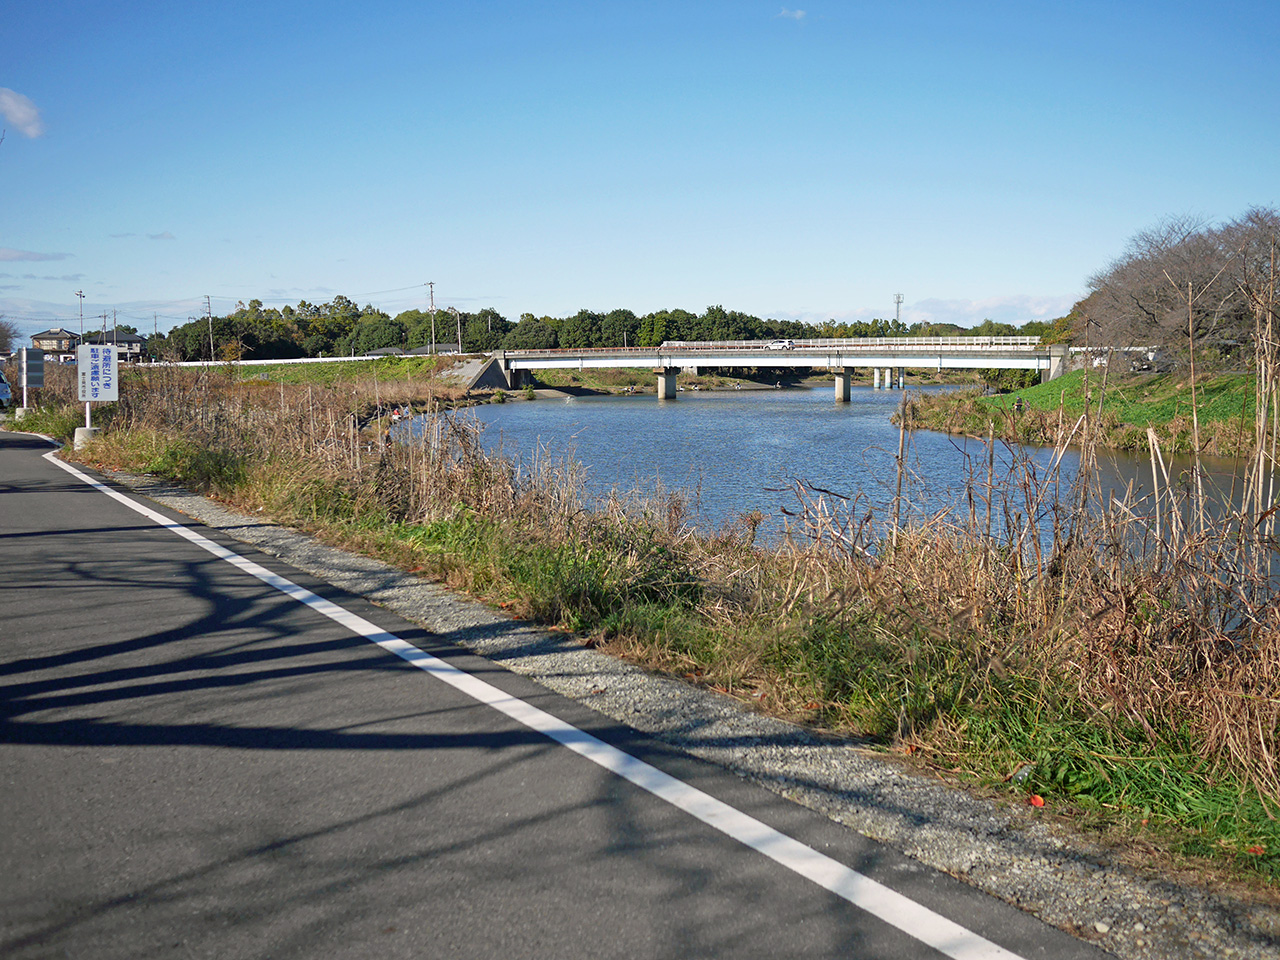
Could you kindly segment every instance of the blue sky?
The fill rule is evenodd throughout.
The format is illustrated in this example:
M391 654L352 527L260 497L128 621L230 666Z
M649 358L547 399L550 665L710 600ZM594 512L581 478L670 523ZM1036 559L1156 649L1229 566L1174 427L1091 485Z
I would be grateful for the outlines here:
M579 2L64 2L10 4L0 42L0 311L28 332L78 317L80 289L88 316L116 310L122 322L163 329L202 311L205 294L218 314L254 297L274 306L342 295L395 312L425 305L426 282L434 281L437 304L559 316L586 309L724 306L771 318L890 318L900 291L903 319L1024 321L1061 315L1134 233L1173 213L1227 220L1254 205L1280 206L1280 4L1161 2L955 3Z

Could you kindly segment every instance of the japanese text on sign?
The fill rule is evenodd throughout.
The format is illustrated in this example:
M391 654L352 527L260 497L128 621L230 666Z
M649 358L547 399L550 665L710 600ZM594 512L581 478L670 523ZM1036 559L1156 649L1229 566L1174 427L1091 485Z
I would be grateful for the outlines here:
M79 386L79 400L84 401L118 401L117 356L114 345L82 345L77 348L77 363Z

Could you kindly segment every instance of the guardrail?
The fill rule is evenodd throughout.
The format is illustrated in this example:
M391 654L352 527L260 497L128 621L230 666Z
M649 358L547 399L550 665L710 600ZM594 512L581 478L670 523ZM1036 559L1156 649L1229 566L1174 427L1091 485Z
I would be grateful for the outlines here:
M986 337L911 337L800 339L790 341L791 347L771 347L776 341L664 341L661 345L652 347L604 347L508 350L507 353L526 357L647 355L675 350L706 351L730 350L738 351L819 350L844 349L886 350L917 350L924 348L972 350L1031 349L1041 346L1040 338L1032 336L990 336Z

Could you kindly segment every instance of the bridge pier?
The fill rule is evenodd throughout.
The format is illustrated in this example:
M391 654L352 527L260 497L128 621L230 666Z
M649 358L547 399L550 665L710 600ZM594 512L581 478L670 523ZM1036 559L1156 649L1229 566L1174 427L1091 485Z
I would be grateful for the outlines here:
M905 368L886 368L874 367L873 371L874 377L874 390L903 389L905 376ZM883 374L883 388L881 384L881 378Z
M835 371L834 393L836 402L850 402L851 398L851 373L848 368L841 368Z
M1069 353L1068 344L1051 344L1049 348L1050 357L1048 369L1041 369L1041 383L1046 383L1063 375L1067 370L1067 364Z
M657 385L658 400L675 400L677 396L677 380L678 368L668 367L655 370L658 378Z

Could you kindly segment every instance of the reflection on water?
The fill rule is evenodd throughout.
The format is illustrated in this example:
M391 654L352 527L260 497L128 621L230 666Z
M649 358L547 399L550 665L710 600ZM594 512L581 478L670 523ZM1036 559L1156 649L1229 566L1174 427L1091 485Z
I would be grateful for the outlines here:
M479 406L470 410L486 427L484 435L489 448L526 463L539 449L553 456L572 456L586 468L589 493L601 497L612 490L650 492L662 488L689 492L699 525L713 528L755 509L766 515L761 536L778 537L784 526L783 508L796 509L794 486L797 479L851 498L860 494L881 519L888 517L896 489L899 431L889 420L901 398L900 392L854 388L851 403L836 403L829 388L718 392L684 392L676 402L659 402L653 395L585 398ZM906 458L911 480L903 489L907 505L918 516L971 508L967 488L970 474L985 486L988 466L983 442L921 430L910 437ZM1109 453L1100 464L1101 489L1123 493L1130 485L1139 498L1151 490L1150 458ZM1021 457L1043 479L1055 454L1050 449L997 447L995 473L998 486ZM1069 449L1060 464L1058 489L1064 496L1078 469L1079 456ZM1232 463L1213 464L1211 483L1230 490ZM1189 464L1177 461L1168 467L1173 478L1185 474Z

